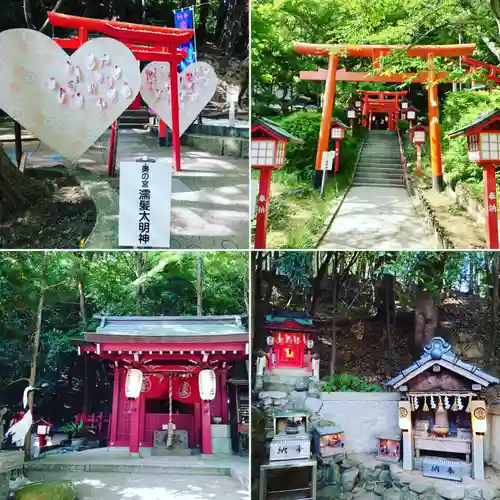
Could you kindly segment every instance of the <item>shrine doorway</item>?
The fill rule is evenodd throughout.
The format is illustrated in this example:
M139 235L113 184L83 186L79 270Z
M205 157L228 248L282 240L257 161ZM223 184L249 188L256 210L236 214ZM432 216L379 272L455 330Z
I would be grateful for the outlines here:
M371 130L388 130L389 122L389 118L388 113L377 112L373 112L371 120L372 120L371 125Z

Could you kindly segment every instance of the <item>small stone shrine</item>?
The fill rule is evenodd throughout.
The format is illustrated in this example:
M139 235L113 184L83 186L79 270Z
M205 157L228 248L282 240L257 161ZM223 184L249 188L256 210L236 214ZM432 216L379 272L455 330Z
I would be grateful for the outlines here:
M477 367L460 360L452 351L452 345L440 337L436 337L431 339L425 347L422 357L387 384L401 393L402 398L399 404L399 426L402 432L402 446L403 468L407 470L419 469L427 476L459 481L465 476L480 480L484 480L484 458L483 439L487 429L487 411L485 401L481 399L481 392L490 385L500 383L498 379L484 372Z

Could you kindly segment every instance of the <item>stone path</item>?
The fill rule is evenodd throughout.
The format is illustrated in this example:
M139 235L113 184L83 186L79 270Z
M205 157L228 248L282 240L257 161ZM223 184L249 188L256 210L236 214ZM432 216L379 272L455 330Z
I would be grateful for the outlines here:
M120 499L141 500L249 500L249 493L233 478L222 476L211 476L191 474L182 475L165 473L151 474L129 473L106 473L84 472L31 472L26 475L31 480L37 480L42 479L47 481L56 480L71 480L75 486L79 500L116 500Z
M209 153L182 146L182 172L174 172L172 191L171 249L191 248L218 249L249 248L249 183L248 160L214 156ZM29 154L28 167L47 166L58 164L66 165L78 179L95 202L98 210L97 223L93 233L86 241L85 248L94 249L113 249L118 247L118 179L110 179L107 175L107 160L109 140L108 132L88 150L75 167L43 145L32 143L24 145ZM142 156L171 159L172 149L158 147L155 138L140 130L120 130L117 162L134 160ZM10 157L15 158L14 143L5 143L6 150Z
M351 188L327 233L319 247L321 249L352 250L376 250L437 249L437 241L423 219L419 218L405 189L399 188L372 186L356 186Z

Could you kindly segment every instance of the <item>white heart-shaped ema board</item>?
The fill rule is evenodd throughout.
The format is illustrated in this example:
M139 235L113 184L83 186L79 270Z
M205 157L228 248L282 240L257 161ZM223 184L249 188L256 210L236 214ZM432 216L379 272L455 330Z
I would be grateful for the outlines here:
M212 98L217 88L217 77L212 66L204 62L197 62L190 65L178 74L179 108L179 132L181 136L196 119ZM172 129L172 118L170 72L170 64L160 62L150 62L143 70L141 74L141 96L150 108Z
M34 30L22 29L11 29L0 33L0 108L52 149L70 161L76 161L110 126L130 105L140 89L140 74L136 58L130 50L122 43L110 38L99 38L88 41L70 56L50 38ZM109 96L111 77L113 87L117 95ZM121 73L120 79L115 78L119 69Z

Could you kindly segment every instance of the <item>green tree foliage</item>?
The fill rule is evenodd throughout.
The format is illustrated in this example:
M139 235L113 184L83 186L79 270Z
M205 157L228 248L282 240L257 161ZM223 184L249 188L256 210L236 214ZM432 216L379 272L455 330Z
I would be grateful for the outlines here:
M317 103L323 83L299 81L299 70L314 70L318 67L326 67L326 57L317 58L297 55L292 46L294 41L314 43L349 44L398 44L406 46L417 44L445 44L458 43L460 36L465 43L477 43L477 48L474 57L494 64L498 63L498 55L492 51L485 38L498 44L498 30L496 18L488 0L376 0L369 2L362 0L345 1L341 0L255 0L252 9L252 78L255 91L254 98L257 104L278 105L286 112L303 97ZM396 53L391 56L382 58L383 66L381 72L408 71L427 68L426 62L422 59L407 57L404 52ZM371 61L367 58L344 57L341 53L339 66L352 71L371 71ZM345 104L357 85L347 82L340 82L337 86L336 102L339 106ZM457 78L464 76L456 61L439 60L436 68L452 71ZM372 89L395 88L386 84L360 84L359 88ZM291 101L285 101L282 96L289 94Z
M47 383L52 391L57 392L57 387L63 387L75 404L75 411L81 411L81 372L75 351L69 342L69 338L81 336L84 331L94 331L99 323L93 315L197 315L196 254L169 252L37 252L1 252L0 257L0 390L0 402L10 398L9 383L29 375L33 336L40 291L40 280L45 258L47 281L42 321L37 383ZM247 310L247 289L248 259L246 254L235 252L200 253L204 270L203 283L203 315L244 314ZM94 367L96 380L107 381L104 368L97 362ZM82 323L79 283L84 291L84 303L86 323ZM14 397L19 397L19 384L13 384Z

